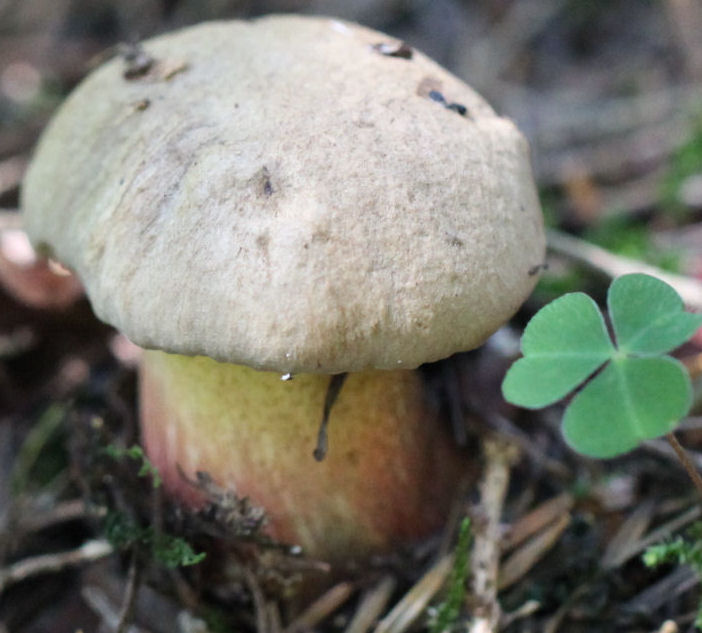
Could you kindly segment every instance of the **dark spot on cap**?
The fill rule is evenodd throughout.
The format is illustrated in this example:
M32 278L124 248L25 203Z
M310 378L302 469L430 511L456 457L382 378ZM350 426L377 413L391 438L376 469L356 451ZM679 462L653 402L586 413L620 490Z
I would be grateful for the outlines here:
M467 117L472 119L466 106L462 104L454 102L449 103L444 95L438 88L442 84L433 78L427 77L420 82L417 91L418 95L427 97L433 101L441 104L447 109L457 113L461 116Z
M268 262L269 256L269 249L270 237L268 233L262 233L257 236L255 241L256 245L260 251L260 254L264 261Z
M454 235L450 234L447 233L446 238L447 243L451 246L457 247L459 248L464 246L464 242L458 237Z
M437 90L431 90L428 94L429 98L433 100L434 101L445 104L446 100L442 93Z
M142 77L148 73L155 63L155 59L145 51L143 49L139 43L133 43L129 44L120 44L119 51L126 64L126 66L123 72L123 77L128 80L133 80Z
M411 47L404 42L400 42L398 43L379 43L372 46L373 50L385 56L405 59L409 60L412 59L413 51Z
M263 166L261 170L260 175L261 190L264 196L268 197L275 193L271 182L270 173L267 167Z

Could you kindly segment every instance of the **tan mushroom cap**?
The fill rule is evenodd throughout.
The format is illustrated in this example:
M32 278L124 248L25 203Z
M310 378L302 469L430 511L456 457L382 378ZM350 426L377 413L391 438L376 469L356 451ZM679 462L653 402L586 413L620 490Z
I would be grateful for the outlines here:
M417 51L408 51L386 35L333 19L274 15L253 21L207 23L144 42L144 50L156 60L145 75L125 79L125 61L116 58L91 74L66 101L44 135L25 181L23 202L27 229L36 244L45 246L82 278L97 315L140 345L283 372L334 372L415 366L475 347L513 314L533 288L544 253L542 219L530 168L527 143L511 121L501 118L472 89Z

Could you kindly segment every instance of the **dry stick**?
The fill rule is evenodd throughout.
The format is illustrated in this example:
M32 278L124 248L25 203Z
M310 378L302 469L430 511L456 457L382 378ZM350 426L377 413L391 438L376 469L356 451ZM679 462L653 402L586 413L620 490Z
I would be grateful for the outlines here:
M519 454L515 445L499 437L485 439L484 452L486 461L484 475L480 487L481 500L479 510L480 514L474 522L474 543L471 558L474 597L477 603L474 613L474 618L469 628L469 633L491 633L497 630L500 616L500 608L497 600L500 551L500 521L510 476L510 469Z
M676 436L672 432L665 435L667 440L675 452L690 478L702 497L702 478L683 447L679 442Z
M405 633L425 611L428 605L444 585L450 574L454 561L454 553L441 557L403 597L378 624L372 633Z
M633 259L617 255L587 242L554 230L548 230L547 235L548 246L552 251L577 261L612 278L629 273L644 273L657 277L672 286L681 297L686 305L690 308L702 312L702 282L691 277L669 273L658 268Z
M499 577L498 590L501 591L513 585L522 578L552 549L571 522L571 517L570 513L565 513L533 537L523 546L515 551L502 562Z
M268 614L266 604L265 597L254 572L245 565L243 569L244 580L251 595L254 607L256 626L256 633L269 633L270 628L268 621Z
M375 622L384 611L389 601L396 586L396 582L393 576L387 575L381 579L379 583L365 593L361 599L359 604L351 621L345 629L344 633L367 633Z
M137 552L135 547L131 554L130 564L127 577L127 584L122 607L119 614L118 622L115 633L127 633L130 627L133 618L140 581L140 566Z
M53 526L60 523L86 519L99 513L87 507L85 503L82 499L72 499L65 501L59 502L50 510L45 512L31 513L27 516L19 518L19 529L26 532L36 532Z
M328 590L312 603L289 624L283 633L301 633L312 630L316 627L348 600L356 590L356 585L351 582L345 581L339 583Z
M106 540L89 540L76 549L52 554L47 554L21 560L7 567L0 569L0 594L9 586L31 577L43 574L60 571L68 567L89 563L112 554L113 548Z

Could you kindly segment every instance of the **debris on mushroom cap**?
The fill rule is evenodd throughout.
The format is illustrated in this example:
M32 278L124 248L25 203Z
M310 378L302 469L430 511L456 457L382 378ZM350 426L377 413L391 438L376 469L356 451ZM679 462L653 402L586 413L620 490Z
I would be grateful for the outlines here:
M408 368L477 346L518 308L535 284L534 267L543 262L544 244L541 215L530 168L527 143L511 121L498 117L477 93L416 50L408 57L383 54L376 44L392 40L379 32L329 19L297 16L274 16L251 21L206 23L142 43L157 66L178 60L178 74L124 78L124 61L116 58L89 76L68 99L44 135L25 181L23 203L29 234L79 274L98 315L141 345L284 372L341 372L370 368ZM471 115L462 116L427 96L427 85Z

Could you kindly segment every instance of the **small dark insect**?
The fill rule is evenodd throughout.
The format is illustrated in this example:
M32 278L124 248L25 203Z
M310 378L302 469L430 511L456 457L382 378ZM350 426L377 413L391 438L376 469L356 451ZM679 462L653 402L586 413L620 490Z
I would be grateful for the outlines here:
M266 179L263 186L263 190L265 195L268 196L272 195L273 191L273 189L271 183L269 179Z
M440 103L445 104L446 102L445 98L442 93L437 90L431 90L428 94L429 98L435 101Z
M531 267L528 271L528 275L531 276L535 275L541 271L542 270L547 270L548 268L548 264L549 263L545 262L544 263L538 264Z
M387 43L380 43L373 45L373 49L384 56L395 57L410 60L413 55L413 51L411 47L404 42L391 44Z
M452 110L463 116L467 116L468 112L467 107L461 104L457 103L451 103L446 106L448 110Z
M447 109L455 112L462 116L467 116L468 118L472 118L468 112L467 106L455 102L449 103L441 92L435 89L431 89L427 94L428 97L434 101L443 105Z

